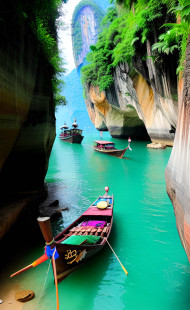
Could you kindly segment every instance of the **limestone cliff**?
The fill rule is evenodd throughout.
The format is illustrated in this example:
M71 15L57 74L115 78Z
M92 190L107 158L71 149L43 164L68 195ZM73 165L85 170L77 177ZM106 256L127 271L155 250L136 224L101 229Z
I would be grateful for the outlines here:
M171 53L159 53L154 47L163 33L162 26L165 22L175 22L175 17L169 13L170 3L163 2L151 8L151 3L143 4L130 2L120 1L117 6L111 8L106 17L108 21L106 30L102 32L96 45L91 48L91 52L87 57L88 64L82 68L82 81L85 85L86 91L86 97L85 101L91 119L97 129L102 130L109 130L110 134L114 137L126 138L130 136L134 139L150 139L154 142L161 143L168 145L173 145L174 136L177 122L178 107L177 100L177 79L176 75L177 63L179 56L179 51L173 49ZM96 86L96 95L98 92L98 88L105 94L98 94L98 105L92 93L92 85ZM110 105L109 113L103 113L105 101ZM131 109L135 109L136 115L134 111L131 115ZM123 15L120 10L122 6ZM132 114L132 120L130 120Z
M177 128L174 144L172 151L166 170L166 181L167 191L170 198L173 204L176 217L177 226L181 240L190 262L190 210L189 206L190 198L190 173L189 175L190 167L190 135L189 131L190 125L190 60L190 34L189 34L187 47L186 52L186 63L185 67L184 76L180 78L178 92L179 90L179 112Z
M108 130L113 137L118 137L122 138L130 136L134 139L149 139L149 136L153 142L162 143L169 145L173 145L174 133L171 129L175 129L176 127L178 108L177 102L172 98L172 94L170 80L166 78L166 74L159 75L159 72L156 72L154 65L148 64L144 69L152 68L155 80L159 78L161 80L160 87L151 81L151 69L148 77L141 71L137 68L130 71L128 65L125 63L116 67L114 74L114 85L109 89L99 94L98 89L94 90L92 85L86 87L87 98L85 100L90 117L95 126L99 130ZM105 101L107 106L107 110L105 110ZM105 112L109 109L109 113Z
M11 207L11 212L3 211L3 207L10 198L12 194L23 194L33 191L37 192L43 188L44 184L44 179L47 171L49 158L55 135L55 121L52 83L53 71L37 38L32 30L30 16L23 11L30 8L23 6L20 0L20 6L10 1L3 1L0 6L1 12L0 22L1 26L0 55L0 152L0 159L1 217L6 231L16 219L23 208L26 204L23 201L15 203L15 208ZM6 218L6 224L3 220L4 215ZM1 230L0 234L1 238L3 234Z
M100 24L103 16L103 12L100 7L93 2L89 0L83 0L77 5L73 14L72 23L72 32L73 54L76 68L80 68L82 66L86 56L90 49L90 46L96 43L98 34L101 30Z
M120 106L115 106L114 101L113 91L112 89L112 94L108 91L99 93L99 89L97 86L96 88L92 86L86 91L88 97L85 100L88 112L91 118L92 122L94 122L95 126L98 130L104 130L102 131L108 130L113 137L118 138L123 138L131 136L136 139L149 139L148 135L143 122L139 117L135 108L131 105L126 105L126 109L121 109ZM107 99L110 98L111 104Z
M0 64L1 80L1 97L0 112L1 118L0 133L1 137L0 148L0 166L1 170L0 177L0 187L6 191L11 192L37 189L43 185L44 179L48 166L49 157L55 136L55 120L51 89L51 75L42 56L34 47L34 42L25 40L16 48L12 49L12 53L8 52L9 46L4 44L3 49L0 49L0 59L4 61ZM38 59L37 63L33 64L36 57ZM24 57L27 63L27 67L24 62ZM29 44L23 47L23 43ZM9 66L12 70L7 70ZM27 54L26 47L29 53Z

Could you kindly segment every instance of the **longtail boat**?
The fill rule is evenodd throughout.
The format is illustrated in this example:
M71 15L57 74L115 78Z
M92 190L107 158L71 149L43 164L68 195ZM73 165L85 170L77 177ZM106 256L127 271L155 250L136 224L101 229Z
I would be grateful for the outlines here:
M51 258L54 276L56 292L56 310L59 310L59 304L58 283L64 279L102 249L107 243L118 261L125 274L128 275L127 271L114 251L108 240L111 231L113 220L113 209L114 197L108 195L109 187L105 187L105 193L103 196L99 196L81 216L54 238L52 232L50 218L38 218L40 228L46 242L45 254L43 255L31 264L11 275L13 277L18 274L38 265Z
M54 238L54 244L56 247L59 257L55 260L56 264L57 278L59 282L66 277L92 256L99 252L105 245L108 237L109 237L111 230L113 218L113 195L108 197L107 193L103 196L99 196L97 200L93 203L90 206L81 216L68 227L59 234Z
M121 149L119 150L115 148L115 144L113 142L100 140L98 141L94 141L96 145L94 146L93 147L94 150L98 152L103 153L108 155L113 156L120 158L124 158L123 157L127 149L132 150L130 147L130 144L131 140L129 137L128 141L128 145L125 149Z
M74 119L74 123L72 125L73 128L70 128L66 126L66 124L59 129L61 129L61 133L59 135L59 139L64 142L72 143L76 143L80 144L82 141L84 137L83 135L82 137L82 130L77 128L78 126L77 122L76 124L76 119Z
M103 196L99 196L81 216L54 238L52 233L50 221L48 217L38 218L39 225L46 242L45 253L37 260L28 266L13 274L10 276L12 277L26 270L36 266L52 257L54 255L55 261L54 259L55 266L54 271L57 282L59 282L63 280L75 270L83 264L91 257L99 252L106 244L111 231L113 219L113 206L114 200L113 196L108 195L109 188L105 186L105 193Z

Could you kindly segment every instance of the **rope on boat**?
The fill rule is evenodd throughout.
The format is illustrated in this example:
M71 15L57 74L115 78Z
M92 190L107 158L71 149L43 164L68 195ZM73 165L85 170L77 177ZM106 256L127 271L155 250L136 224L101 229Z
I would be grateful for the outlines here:
M43 294L44 290L48 275L50 267L51 261L50 259L49 262L49 263L46 275L43 286L40 296L39 300L38 301L36 306L36 310L39 309L38 306Z
M126 275L128 275L128 272L122 264L117 255L116 254L108 241L109 240L106 240L108 244L115 256L119 262Z
M52 241L48 242L50 243L46 242L46 245L52 245L50 244L54 243L54 239L53 237Z

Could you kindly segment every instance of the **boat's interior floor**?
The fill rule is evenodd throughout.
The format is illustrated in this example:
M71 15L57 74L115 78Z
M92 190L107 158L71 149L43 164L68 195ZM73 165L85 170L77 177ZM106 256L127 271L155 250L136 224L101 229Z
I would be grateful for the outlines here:
M61 244L85 244L83 243L92 244L99 244L103 242L103 239L107 237L110 231L111 225L112 216L113 200L112 196L105 195L103 196L99 196L95 202L84 212L82 216L57 236L55 238L55 242ZM98 210L102 202L106 202L106 208L103 210Z
M74 242L79 242L76 244L84 244L85 242L88 244L97 244L102 242L103 238L107 236L109 232L111 223L111 217L100 217L102 218L96 216L88 217L85 216L80 218L82 220L78 222L75 222L73 226L69 227L69 229L65 231L57 238L55 238L55 241L62 244L73 244L73 239L75 241ZM83 236L83 238L78 238L79 236ZM73 238L73 236L77 236L75 237Z

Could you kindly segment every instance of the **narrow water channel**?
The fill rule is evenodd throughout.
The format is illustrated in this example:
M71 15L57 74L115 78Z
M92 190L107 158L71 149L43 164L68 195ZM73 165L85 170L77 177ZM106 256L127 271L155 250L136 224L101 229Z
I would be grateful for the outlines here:
M157 310L161 309L168 310L189 310L189 301L190 267L185 253L180 242L176 227L174 214L172 205L166 193L164 173L166 165L170 155L171 149L160 150L146 149L146 142L132 142L131 146L133 150L127 152L123 160L97 153L91 148L94 139L99 139L99 132L91 133L86 132L85 137L81 145L73 145L64 143L56 139L50 160L49 170L46 177L46 181L60 199L60 204L69 207L69 211L64 211L63 217L54 228L59 230L68 225L83 212L98 195L103 193L106 185L110 187L110 193L114 194L115 201L114 208L114 224L110 239L112 246L129 273L127 278L115 257L108 247L86 264L59 284L60 309L71 310L85 309L92 310L106 309L149 310ZM56 302L52 271L50 271L47 280L43 295L37 309L55 309ZM22 275L23 279L31 277L40 292L47 268L47 264ZM126 147L126 141L112 139L108 133L104 134L104 139L116 142L116 147L121 148ZM25 305L24 309L32 309L29 305ZM35 252L38 257L39 247Z

